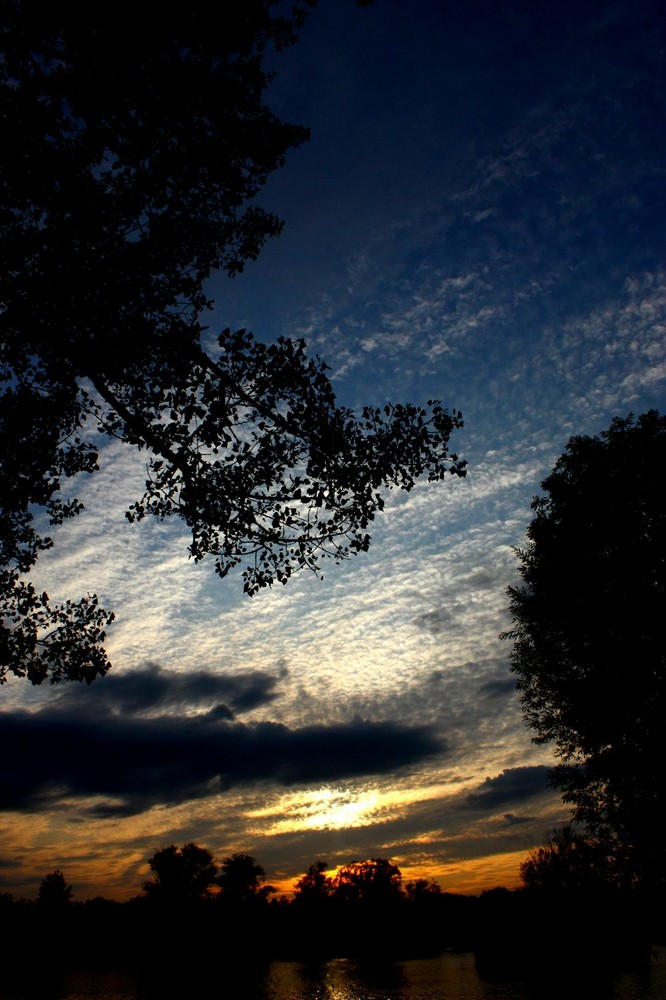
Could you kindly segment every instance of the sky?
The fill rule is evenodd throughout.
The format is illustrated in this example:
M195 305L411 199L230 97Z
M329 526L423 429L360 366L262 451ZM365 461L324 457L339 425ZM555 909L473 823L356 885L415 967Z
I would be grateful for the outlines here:
M340 0L320 0L295 46L274 57L269 103L282 118L312 127L311 139L272 177L257 202L287 220L284 232L238 278L212 278L210 329L249 327L260 340L300 336L327 363L340 403L350 406L436 399L464 414L451 446L469 461L469 475L389 497L368 553L248 599L238 573L220 581L210 564L187 561L187 535L177 524L128 524L123 512L143 491L145 458L114 441L102 450L99 473L76 484L85 513L57 530L54 549L40 557L33 582L57 601L94 591L117 616L106 641L114 669L91 686L30 687L14 677L0 691L0 890L31 897L44 873L60 867L80 900L99 894L125 899L140 891L150 856L163 845L196 841L221 859L237 850L253 853L279 891L286 891L316 858L333 868L358 858L387 857L399 864L405 878L434 877L448 892L516 885L520 861L570 814L548 782L553 748L534 745L523 722L503 631L510 627L506 588L517 581L517 557L531 517L530 502L572 434L598 434L616 417L664 406L666 339L664 40L658 3L647 0L489 3L484 0L381 0L366 10Z

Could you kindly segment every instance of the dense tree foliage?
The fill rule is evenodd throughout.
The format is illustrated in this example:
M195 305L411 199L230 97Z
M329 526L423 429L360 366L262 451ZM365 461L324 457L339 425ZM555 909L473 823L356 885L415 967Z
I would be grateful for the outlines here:
M171 905L180 905L200 900L208 896L215 882L217 870L212 854L205 848L191 842L180 848L170 845L155 852L149 860L149 866L153 875L152 879L145 882L143 888L148 897L157 903Z
M219 874L216 881L220 889L223 901L236 905L259 900L265 901L268 895L275 891L272 887L266 885L266 874L264 869L253 856L243 852L237 852L227 857L222 861Z
M44 876L40 883L38 893L38 901L41 906L53 910L61 909L71 901L73 893L72 886L67 884L64 874L58 868Z
M423 878L418 878L407 882L404 887L405 896L408 901L417 905L428 904L435 898L441 894L441 888L437 882L431 879Z
M375 858L366 861L352 862L341 867L336 874L333 885L336 899L349 903L360 904L374 908L382 908L394 904L402 898L402 876L399 868L387 859Z
M588 892L611 886L614 882L613 862L607 855L603 845L566 826L553 832L542 847L533 849L520 867L521 880L525 888L553 893Z
M211 30L209 9L197 0L155 13L128 3L80 5L29 0L6 0L0 32L0 146L2 150L0 330L0 681L10 671L33 681L90 680L109 669L103 642L111 617L93 594L55 606L25 578L41 553L53 545L47 531L82 511L71 482L78 474L95 472L103 437L116 438L147 453L146 491L128 510L129 519L181 517L191 531L190 555L197 561L210 554L221 577L240 565L247 593L287 579L297 570L368 549L368 530L387 488L411 489L417 476L464 475L464 464L448 451L450 433L461 424L460 413L446 411L437 403L364 408L360 416L337 405L323 362L306 358L303 343L282 339L268 347L244 330L207 334L205 281L215 269L235 276L283 225L254 201L270 173L284 162L286 152L307 139L307 129L282 122L264 102L266 50L291 44L313 0L287 4L277 0L245 0L225 11L224 32Z
M637 418L617 419L598 437L573 437L542 487L547 494L533 500L535 515L528 532L528 545L520 554L522 585L510 590L513 631L512 669L517 675L525 717L538 743L553 742L561 763L553 776L579 823L604 844L628 877L652 885L666 880L666 852L662 830L666 796L666 759L663 742L663 721L666 714L666 647L663 640L666 588L666 507L663 502L663 470L666 465L666 419L653 410Z
M321 858L308 867L307 871L296 883L294 888L295 892L294 897L301 905L312 907L321 906L325 901L329 900L333 891L333 880L326 873L329 864Z

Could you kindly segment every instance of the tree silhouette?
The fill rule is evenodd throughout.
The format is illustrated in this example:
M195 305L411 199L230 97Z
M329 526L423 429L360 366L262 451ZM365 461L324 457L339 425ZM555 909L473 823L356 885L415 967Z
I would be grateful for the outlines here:
M378 907L394 904L402 899L402 876L399 868L388 860L378 858L360 862L352 862L339 869L334 880L334 890L336 898L349 903L362 904Z
M265 885L266 877L264 868L258 863L254 857L246 853L239 852L231 855L224 859L220 867L220 871L216 881L221 890L221 900L234 904L239 904L266 900L267 895L275 891L272 886Z
M71 900L72 894L72 886L67 884L63 874L58 868L52 872L44 876L40 883L38 891L38 902L40 906L53 910L63 909Z
M294 900L300 904L312 906L319 905L330 897L333 890L333 880L326 875L328 865L326 861L319 859L308 867L307 872L295 884Z
M554 781L574 808L574 818L596 838L600 838L630 879L653 885L666 879L666 850L662 833L662 818L666 802L666 757L663 744L663 722L666 712L666 649L663 638L666 579L666 508L663 501L662 471L666 464L666 420L653 410L637 418L617 419L598 437L572 437L550 476L541 484L546 493L531 504L536 515L529 528L527 548L519 553L522 586L509 589L513 627L512 669L517 675L525 717L538 743L553 742L561 763L554 773Z
M155 852L149 861L149 866L153 874L153 879L145 882L143 888L150 899L161 904L176 904L191 903L206 897L215 883L217 869L212 855L208 850L190 842L179 848L174 845L170 845Z
M191 533L189 554L197 561L210 554L221 577L240 565L247 594L288 579L299 568L320 572L322 559L342 559L369 548L369 528L388 488L410 490L419 476L464 475L464 465L447 446L462 417L431 400L426 407L399 404L353 412L338 406L323 363L306 357L303 343L282 339L268 347L244 330L207 335L204 319L211 302L203 286L214 269L235 276L283 226L280 220L253 202L271 172L308 136L307 129L281 122L265 104L265 51L292 43L312 1L291 4L286 15L273 0L248 0L225 11L224 32L210 31L209 10L199 1L161 11L159 18L126 1L77 7L34 0L8 0L3 9L0 85L3 100L0 325L0 681L11 671L36 683L69 679L90 681L110 667L103 643L112 617L93 594L55 606L25 578L41 553L53 544L45 530L79 514L83 506L70 492L73 477L96 472L103 437L115 438L147 453L146 491L127 510L128 520L183 518Z
M441 886L434 879L420 878L406 882L404 889L406 899L417 906L424 905L429 905L433 900L438 901L442 894Z
M544 845L531 851L520 867L520 876L524 887L552 893L571 892L585 892L612 885L614 875L603 845L573 830L571 826L566 826L553 832L546 840Z

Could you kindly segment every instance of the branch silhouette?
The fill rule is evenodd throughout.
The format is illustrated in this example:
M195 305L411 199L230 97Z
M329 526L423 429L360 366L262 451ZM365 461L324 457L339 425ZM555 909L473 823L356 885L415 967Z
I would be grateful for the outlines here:
M296 3L286 15L270 0L249 0L225 17L225 35L210 31L206 9L199 1L156 19L126 3L80 11L35 0L12 0L1 30L4 176L0 223L3 258L0 319L0 593L0 681L10 672L33 681L92 680L110 667L103 645L113 614L102 609L95 594L54 606L25 579L40 554L54 544L47 530L79 514L83 504L69 494L73 477L97 471L100 443L108 436L147 453L146 488L126 512L129 520L181 518L192 532L189 553L196 561L211 555L220 577L240 566L245 593L286 581L300 568L320 574L322 562L368 550L370 525L390 488L411 489L419 476L465 475L465 463L449 451L450 434L463 424L458 411L448 412L438 403L365 407L359 415L338 405L323 362L306 356L304 343L282 338L267 347L245 330L220 332L215 355L203 320L212 303L204 287L213 270L236 276L284 224L254 202L269 176L309 134L307 129L281 121L265 103L265 52L292 44L312 2Z

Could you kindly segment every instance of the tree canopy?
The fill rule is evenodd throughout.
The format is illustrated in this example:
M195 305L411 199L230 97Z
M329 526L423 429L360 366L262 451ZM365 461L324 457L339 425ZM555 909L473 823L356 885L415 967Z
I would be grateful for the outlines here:
M247 594L288 579L296 571L367 550L370 525L390 488L410 490L419 476L465 475L465 463L449 452L449 436L463 421L435 400L424 406L397 404L364 408L359 415L338 405L323 362L307 358L303 342L281 339L267 347L245 330L224 330L213 337L206 328L206 281L214 270L237 275L283 227L281 221L254 201L271 172L284 163L286 152L308 139L307 129L281 121L265 103L265 52L292 44L313 1L247 0L225 12L225 32L210 31L209 10L198 0L154 14L124 0L114 6L7 0L0 29L1 149L0 254L0 682L11 672L37 683L67 679L91 681L110 667L103 644L112 616L92 594L55 605L26 578L40 554L54 544L48 530L81 512L74 479L96 471L102 441L112 437L147 453L146 491L127 510L128 520L182 518L192 535L188 553L197 561L210 554L220 577L240 566Z
M569 826L553 831L541 847L531 850L520 868L520 878L525 888L552 893L594 892L613 884L614 875L602 843L589 839Z
M38 901L41 906L50 909L61 909L71 902L73 893L72 886L67 884L64 874L58 868L44 876L40 883L38 891Z
M255 901L265 902L268 895L275 891L272 886L266 885L266 874L264 869L253 856L243 852L237 852L225 858L221 864L219 874L216 881L221 891L222 899L232 904L240 904Z
M317 905L329 899L334 887L333 880L326 873L329 864L322 859L318 859L308 867L307 871L294 885L294 897L300 904L311 905Z
M554 772L554 781L574 808L574 817L592 836L601 840L629 879L652 885L666 879L666 857L662 829L666 797L666 756L663 743L663 721L666 714L666 650L663 639L666 587L666 509L663 499L662 469L666 466L666 419L652 410L637 418L615 419L608 430L595 437L572 437L550 476L541 484L546 493L533 501L535 516L528 530L528 545L519 554L522 585L509 590L514 629L506 634L513 640L512 667L517 677L525 717L537 743L553 742L561 763Z
M170 845L155 852L148 862L153 876L151 880L145 882L143 888L149 898L154 901L163 904L177 905L194 902L208 896L217 876L217 867L209 850L191 842L180 848Z
M399 868L389 860L381 858L375 858L364 861L355 861L339 868L333 882L335 897L340 900L352 903L359 903L375 907L385 907L397 903L402 897L402 876Z

